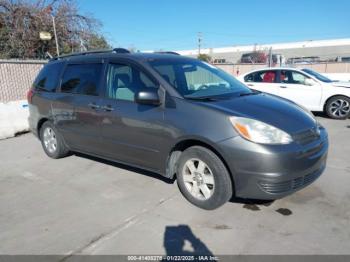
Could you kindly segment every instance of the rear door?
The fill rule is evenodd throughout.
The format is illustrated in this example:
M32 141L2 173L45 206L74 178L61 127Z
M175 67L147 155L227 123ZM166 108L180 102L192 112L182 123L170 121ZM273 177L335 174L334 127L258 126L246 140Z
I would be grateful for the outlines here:
M279 84L277 83L278 71L279 70L260 70L262 71L257 71L247 75L243 78L245 83L249 88L272 94L274 95L278 95L279 89Z
M101 143L100 134L100 127L102 120L101 112L100 108L101 104L100 90L102 75L104 68L102 61L91 61L83 63L71 63L67 64L62 77L60 91L60 96L57 100L54 106L56 113L57 125L69 146L73 149L91 153L99 153Z
M105 84L105 97L102 104L103 114L103 120L101 124L101 133L104 152L104 156L127 163L158 171L161 165L159 156L162 146L167 139L164 134L163 120L164 110L163 106L145 105L139 104L134 101L134 94L140 90L149 89L158 89L161 98L164 94L164 90L160 88L158 82L150 75L136 64L126 61L114 60L109 63L106 69Z
M281 70L280 75L278 80L279 84L279 96L286 98L306 107L310 110L315 110L319 109L320 104L322 96L322 86L311 78L300 72L295 70Z

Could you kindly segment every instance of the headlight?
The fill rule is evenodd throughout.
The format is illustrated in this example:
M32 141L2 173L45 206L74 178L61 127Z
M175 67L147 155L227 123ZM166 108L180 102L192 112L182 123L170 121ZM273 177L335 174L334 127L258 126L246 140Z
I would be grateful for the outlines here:
M242 137L248 140L256 143L267 144L288 144L292 142L291 136L285 132L275 127L259 121L252 119L240 117L229 117L230 120L233 126Z

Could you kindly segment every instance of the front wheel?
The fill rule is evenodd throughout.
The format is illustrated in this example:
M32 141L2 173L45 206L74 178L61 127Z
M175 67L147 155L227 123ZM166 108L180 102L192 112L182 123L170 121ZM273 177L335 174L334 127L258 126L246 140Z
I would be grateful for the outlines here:
M187 149L181 154L177 167L177 182L180 190L186 199L193 204L204 209L211 210L219 207L228 201L232 196L232 182L226 167L221 160L215 153L208 149L200 146L194 146Z
M336 96L334 97L330 98L326 105L325 109L327 114L330 118L337 119L347 119L350 115L350 100L348 97L342 96Z

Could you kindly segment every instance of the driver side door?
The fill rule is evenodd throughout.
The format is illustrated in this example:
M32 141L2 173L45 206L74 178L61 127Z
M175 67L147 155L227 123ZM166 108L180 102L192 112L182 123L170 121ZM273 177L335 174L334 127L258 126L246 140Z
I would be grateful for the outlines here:
M306 107L307 109L312 110L317 110L320 104L322 96L322 88L320 84L313 80L309 77L297 71L293 70L280 70L279 88L279 96L286 98Z
M163 132L163 128L164 109L162 105L158 106L152 105L139 104L135 101L134 96L138 91L150 88L157 89L160 95L163 91L156 80L136 65L127 62L111 61L107 66L104 84L105 90L104 98L102 100L102 118L101 133L105 156L112 159L129 164L157 171L161 168L159 157L162 146L167 140Z

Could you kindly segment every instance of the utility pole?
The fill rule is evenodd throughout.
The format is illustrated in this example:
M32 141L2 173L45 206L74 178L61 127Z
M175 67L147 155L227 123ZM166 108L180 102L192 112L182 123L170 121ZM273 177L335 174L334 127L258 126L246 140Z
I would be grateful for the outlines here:
M56 51L58 57L60 55L59 50L57 35L56 29L55 18L52 14L51 14L53 26L54 32L55 41L56 45Z
M272 59L272 48L271 46L269 50L268 65L270 67L272 67L273 62Z
M201 53L201 49L202 37L202 33L200 32L198 32L198 55L202 54Z

